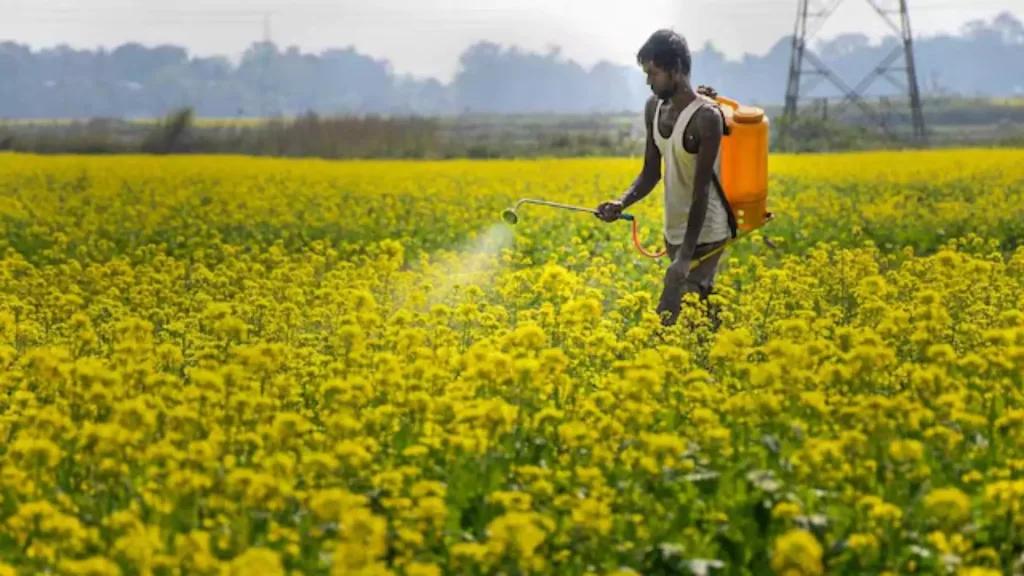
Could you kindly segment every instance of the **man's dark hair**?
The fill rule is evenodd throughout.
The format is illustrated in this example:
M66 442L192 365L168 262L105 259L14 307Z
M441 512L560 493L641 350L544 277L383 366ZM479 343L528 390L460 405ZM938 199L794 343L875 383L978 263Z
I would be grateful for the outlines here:
M672 71L678 68L682 73L689 75L691 71L691 54L686 40L679 34L671 30L664 29L654 32L639 50L637 56L638 63L651 62L658 67L665 70Z

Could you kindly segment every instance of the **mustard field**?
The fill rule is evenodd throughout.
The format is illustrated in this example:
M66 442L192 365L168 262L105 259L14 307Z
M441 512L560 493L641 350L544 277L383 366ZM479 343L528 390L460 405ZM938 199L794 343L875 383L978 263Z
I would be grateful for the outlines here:
M525 205L515 228L502 223L499 213L523 196L592 206L621 194L639 171L640 159L413 162L339 162L213 157L0 157L0 575L343 574L424 576L438 574L777 574L1014 574L1024 565L1024 150L951 151L772 157L769 206L777 219L729 249L708 306L691 300L678 325L664 329L654 314L666 263L639 253L627 222L603 223L589 214ZM661 186L632 211L646 250L660 250Z

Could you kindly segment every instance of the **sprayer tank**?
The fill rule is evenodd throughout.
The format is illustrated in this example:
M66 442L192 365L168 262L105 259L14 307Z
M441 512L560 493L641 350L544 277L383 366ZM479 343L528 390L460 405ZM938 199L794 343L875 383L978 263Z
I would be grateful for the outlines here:
M744 232L762 225L767 214L769 127L769 121L763 109L757 107L741 105L733 100L718 95L717 100L721 106L731 133L722 139L721 152L721 179L724 190L737 219L738 228Z

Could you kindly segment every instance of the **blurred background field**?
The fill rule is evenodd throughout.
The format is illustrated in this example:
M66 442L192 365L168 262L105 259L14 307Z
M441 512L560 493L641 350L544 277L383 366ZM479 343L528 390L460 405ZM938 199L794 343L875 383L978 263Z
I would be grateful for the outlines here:
M36 47L14 41L0 42L0 71L7 81L0 91L0 149L45 153L215 153L338 158L500 158L550 156L635 156L641 152L642 108L649 92L639 68L631 61L600 59L585 63L555 45L546 50L482 39L469 42L448 61L430 64L448 74L410 74L391 61L354 46L308 49L276 39L270 28L272 18L316 18L309 8L295 6L290 14L240 10L181 12L214 27L249 21L264 38L246 41L238 54L197 54L175 41L153 45L127 41L106 48ZM773 152L807 152L920 147L906 137L911 121L904 71L896 67L867 82L901 45L881 21L859 31L828 32L808 39L808 51L860 94L855 99L825 79L808 74L802 81L800 112L792 123L793 139L780 139L792 39L781 26L775 39L764 29L764 51L728 55L717 45L738 39L711 37L691 44L694 84L708 84L732 99L765 108L772 122ZM989 9L990 15L958 22L948 31L916 32L914 52L928 147L1021 146L1024 141L1024 80L1018 64L1024 60L1024 26L1015 11ZM745 27L763 16L780 20L783 9L776 4L755 10L749 6L726 6L719 11ZM60 18L97 18L110 12L63 7ZM929 18L968 7L924 5L911 7ZM878 20L867 5L843 7L854 18ZM169 134L156 134L170 117L176 117ZM896 137L890 139L878 126L882 121ZM23 16L30 22L36 9L28 7ZM177 22L174 10L158 14ZM631 60L635 47L622 53Z
M29 119L0 120L0 149L38 153L79 153L102 154L152 152L336 158L400 158L413 159L620 156L640 157L643 149L643 118L635 114L472 114L432 117L373 115L319 116L313 113L291 118L196 118L192 109L184 109L161 119L133 119L55 120ZM1024 108L1020 100L972 99L948 98L926 102L925 117L929 132L930 148L993 147L1024 147ZM828 105L824 100L813 105L794 124L794 136L788 143L777 141L782 122L780 106L765 107L772 124L773 152L818 152L856 150L903 149L908 143L882 135L850 105L838 115L829 116ZM892 114L892 125L897 134L910 126L907 111Z

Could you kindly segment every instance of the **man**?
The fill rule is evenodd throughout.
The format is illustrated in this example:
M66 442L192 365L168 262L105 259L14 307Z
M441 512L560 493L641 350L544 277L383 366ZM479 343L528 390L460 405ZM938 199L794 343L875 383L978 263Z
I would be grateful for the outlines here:
M660 30L653 34L639 50L637 57L654 95L649 98L645 106L646 148L642 170L628 190L617 200L603 202L597 207L598 217L607 222L614 222L625 209L646 197L661 180L661 159L665 165L663 234L671 263L666 273L657 312L665 327L676 323L684 294L696 291L704 301L711 291L723 249L707 257L690 271L691 263L720 247L735 235L735 220L720 188L712 188L717 182L719 148L724 129L723 115L713 100L693 90L690 83L691 57L686 41L676 32Z

